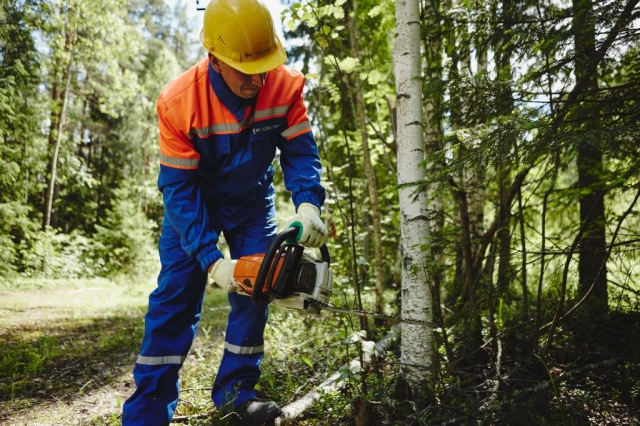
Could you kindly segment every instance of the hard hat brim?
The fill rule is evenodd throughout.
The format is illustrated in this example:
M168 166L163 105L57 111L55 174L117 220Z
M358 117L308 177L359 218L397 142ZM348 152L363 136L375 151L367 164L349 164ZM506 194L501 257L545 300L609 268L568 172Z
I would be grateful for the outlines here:
M249 61L237 62L232 59L225 56L216 51L210 52L213 55L226 64L242 73L251 75L265 73L274 69L285 63L287 59L287 55L279 38L276 34L276 49L269 54L261 58Z

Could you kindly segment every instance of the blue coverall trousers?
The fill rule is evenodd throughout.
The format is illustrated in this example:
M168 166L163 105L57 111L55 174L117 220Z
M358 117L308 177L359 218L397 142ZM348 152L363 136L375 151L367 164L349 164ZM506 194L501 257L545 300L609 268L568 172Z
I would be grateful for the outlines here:
M133 371L137 389L123 406L123 425L168 425L178 404L179 390L178 373L192 345L201 316L207 275L195 258L188 255L182 248L179 235L165 217L160 243L160 257L162 268L158 278L158 287L150 294L148 311L145 318L145 333L140 353ZM256 396L254 388L260 376L260 366L263 356L263 336L268 310L267 305L255 305L250 297L230 292L228 296L231 307L226 330L224 354L212 390L212 400L219 409L238 405ZM245 255L265 252L269 243L276 233L276 225L271 219L276 215L272 206L261 216L247 222L232 230L223 231L233 260Z

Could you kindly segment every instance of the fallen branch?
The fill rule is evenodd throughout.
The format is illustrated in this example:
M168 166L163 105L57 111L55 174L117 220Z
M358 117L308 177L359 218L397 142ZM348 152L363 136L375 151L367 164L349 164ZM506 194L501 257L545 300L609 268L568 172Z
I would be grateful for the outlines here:
M286 424L286 421L293 419L301 415L313 405L313 403L321 398L323 394L335 391L344 386L345 381L341 379L343 373L337 372L324 381L313 390L301 398L287 405L282 408L283 414L276 422L276 426ZM382 358L388 349L392 347L399 339L400 335L400 325L397 325L382 339L375 344L372 351L365 353L365 362L369 362L372 356ZM354 359L348 365L349 371L359 371L361 367L359 359Z

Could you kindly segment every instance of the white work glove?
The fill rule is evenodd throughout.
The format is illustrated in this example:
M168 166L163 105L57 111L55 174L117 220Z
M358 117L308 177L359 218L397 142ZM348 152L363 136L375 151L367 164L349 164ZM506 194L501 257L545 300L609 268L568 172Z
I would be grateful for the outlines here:
M218 259L209 270L208 279L209 284L215 283L220 287L230 293L235 292L237 288L234 277L234 272L237 261L238 260Z
M320 210L315 206L309 203L302 203L298 206L297 213L287 219L286 224L287 228L295 226L299 227L300 229L295 239L297 243L310 247L321 247L326 243L328 236L327 230L324 224L320 218Z

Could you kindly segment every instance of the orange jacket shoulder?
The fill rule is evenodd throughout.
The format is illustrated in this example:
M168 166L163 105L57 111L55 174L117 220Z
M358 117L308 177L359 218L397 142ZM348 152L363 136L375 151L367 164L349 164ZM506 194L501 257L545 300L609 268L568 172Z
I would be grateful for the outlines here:
M269 72L267 78L267 84L261 89L265 92L258 99L260 104L264 103L264 107L271 107L278 105L291 104L297 97L301 96L305 80L304 75L298 71L285 65L283 65ZM259 105L257 107L263 106Z
M208 62L206 59L199 62L194 66L165 86L157 99L157 110L159 126L159 140L161 159L161 164L175 168L192 169L197 168L200 156L195 150L191 142L191 131L198 116L197 112L201 103L206 103L203 99L208 99L205 90L209 90L208 73Z

